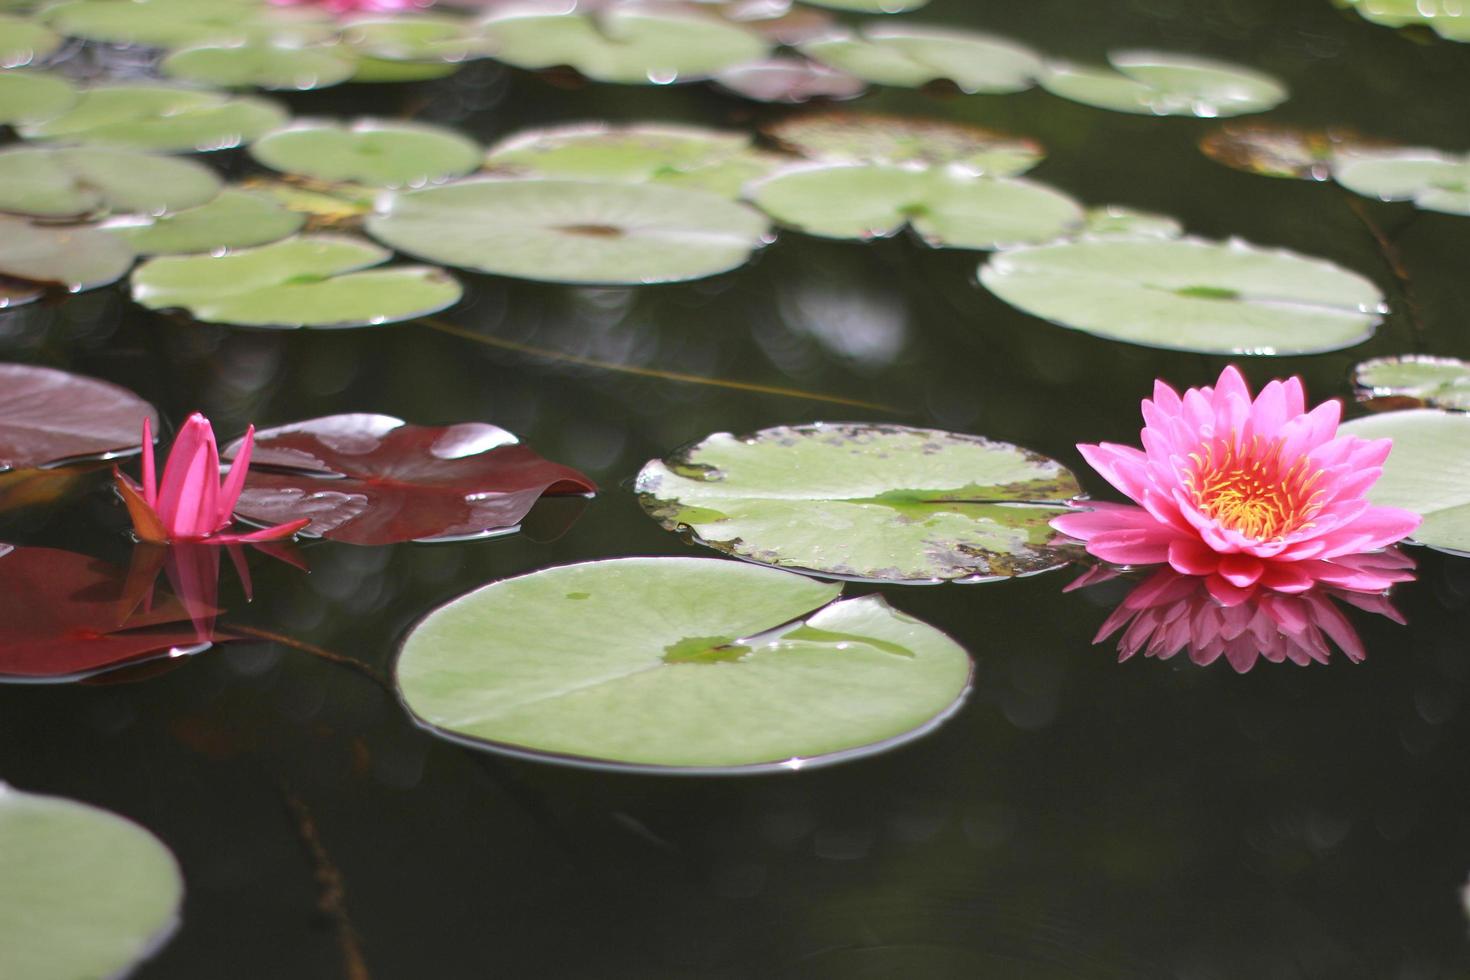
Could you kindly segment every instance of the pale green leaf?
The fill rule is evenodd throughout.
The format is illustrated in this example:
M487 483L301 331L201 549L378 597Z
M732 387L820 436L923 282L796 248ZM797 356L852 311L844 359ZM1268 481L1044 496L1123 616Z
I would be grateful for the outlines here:
M1382 477L1367 491L1371 503L1402 508L1421 514L1424 521L1409 539L1413 542L1457 554L1470 555L1470 414L1432 409L1414 409L1371 416L1346 423L1338 431L1364 438L1391 438L1394 445L1383 467Z
M192 161L116 148L86 146L70 148L18 147L0 150L0 210L51 218L78 216L100 211L156 212L188 208L208 201L218 193L222 184L212 169Z
M50 119L20 127L21 136L34 140L65 140L171 152L199 152L229 148L245 144L288 120L287 111L275 102L248 96L230 96L216 92L140 83L119 83L86 89L72 108Z
M126 216L109 221L102 229L123 238L141 255L197 253L267 244L295 234L305 224L306 216L286 209L269 197L238 190L225 190L211 201L200 206L158 216Z

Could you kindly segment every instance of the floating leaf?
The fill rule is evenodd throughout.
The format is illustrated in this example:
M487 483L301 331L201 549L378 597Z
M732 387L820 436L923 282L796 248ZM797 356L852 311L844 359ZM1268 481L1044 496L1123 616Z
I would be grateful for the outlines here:
M78 216L104 210L150 212L181 209L204 203L220 192L221 182L211 169L193 161L105 147L48 148L20 147L0 151L0 210L50 218Z
M995 176L1014 176L1034 167L1045 157L1042 147L1034 141L963 123L868 113L837 111L793 116L763 128L765 135L793 153L821 162L944 165L956 164L973 173Z
M162 151L211 151L242 145L283 124L289 116L279 104L255 97L230 96L208 91L138 83L122 83L94 87L83 92L75 106L55 117L19 128L26 139L79 141Z
M836 34L799 45L799 49L809 57L873 83L904 87L919 87L938 80L948 80L968 93L1005 93L1022 91L1032 86L1044 67L1034 51L1005 38L983 33L932 27L920 24L879 22L867 25L858 33Z
M177 927L183 893L183 877L171 852L145 828L112 813L74 800L26 793L0 785L0 891L0 975L15 980L120 977L158 950Z
M1203 58L1149 51L1122 51L1109 53L1109 60L1115 71L1058 63L1051 64L1040 78L1041 85L1053 94L1085 104L1121 112L1157 115L1231 116L1268 110L1286 99L1288 91L1280 81L1265 73L1235 64Z
M595 493L596 486L580 472L542 458L502 429L477 422L444 427L419 427L384 415L348 414L320 418L257 432L251 468L236 513L246 520L267 525L308 517L313 521L302 533L358 545L378 545L405 541L475 537L510 533L542 495ZM232 459L241 446L238 441L223 452Z
M1377 152L1358 151L1337 161L1332 173L1338 183L1359 194L1388 201L1411 200L1418 208L1459 215L1470 215L1470 156L1455 156L1428 149L1407 149Z
M533 179L472 180L392 195L382 212L367 221L368 232L391 247L437 262L495 274L553 282L612 284L642 284L699 279L742 265L768 235L769 223L752 209L707 192L665 186Z
M1081 235L1085 237L1132 237L1173 239L1182 236L1184 227L1175 219L1165 215L1137 210L1117 205L1108 205L1088 209Z
M0 312L39 300L44 294L44 289L31 282L19 280L10 280L0 277Z
M1431 29L1447 40L1462 42L1470 41L1470 11L1458 0L1344 0L1353 6L1364 19L1389 27L1425 26Z
M221 88L254 87L277 90L307 90L332 86L350 79L357 70L357 60L340 45L305 46L254 40L226 44L219 43L179 49L169 54L160 64L161 73L169 77Z
M75 87L62 76L30 71L0 71L0 125L38 121L60 114L74 104L78 96Z
M553 568L487 585L432 612L407 636L394 671L403 702L419 721L445 737L543 761L675 772L760 772L832 763L884 750L932 730L956 709L968 687L971 665L963 649L936 629L897 612L876 596L833 602L841 588L780 571L736 562L691 558L625 558Z
M67 35L104 43L176 48L209 42L268 37L299 40L325 40L337 32L331 15L313 4L286 7L243 0L66 0L47 6L42 15L53 28Z
M804 2L839 10L879 14L895 14L916 10L928 4L929 0L802 0Z
M631 84L664 84L702 79L727 68L763 57L770 47L764 39L742 28L699 13L673 12L635 3L587 13L508 13L486 19L480 27L493 44L493 57L521 68L539 69L568 65L594 80Z
M494 45L470 21L448 15L399 12L391 16L361 16L353 18L344 28L341 40L353 49L375 59L409 63L442 64L449 62L456 63L489 54Z
M1371 336L1385 309L1382 296L1370 280L1325 261L1278 249L1266 249L1237 240L1218 242L1189 237L1174 239L1101 238L1016 249L994 255L980 270L981 283L1009 304L1059 325L1143 346L1221 354L1274 355L1314 353L1351 347Z
M391 323L433 313L457 302L462 294L459 284L441 269L422 266L398 266L372 270L390 258L389 252L359 239L322 234L298 236L264 246L220 254L153 258L139 266L131 278L133 300L150 309L182 308L204 322L275 328L347 328Z
M744 438L720 432L663 460L649 461L638 476L636 488L644 509L667 529L691 533L700 543L740 558L823 575L911 583L957 580L977 581L1037 573L1065 564L1070 558L1050 546L1056 535L1046 522L1065 511L1067 501L1082 493L1074 477L1060 464L1015 446L978 437L903 426L821 423L766 429Z
M779 222L810 234L833 238L865 239L893 235L909 224L932 247L987 249L1051 240L1082 224L1083 211L1071 198L1046 186L1020 179L975 176L944 167L927 169L884 165L813 164L790 167L752 185L747 191L751 200Z
M282 207L269 197L228 188L206 204L156 217L125 216L108 222L103 229L122 238L140 255L197 253L267 244L295 234L306 222L305 216Z
M1458 359L1417 355L1373 359L1358 365L1354 373L1354 383L1359 390L1359 398L1373 407L1375 402L1398 408L1423 406L1470 412L1470 363Z
M1368 499L1375 505L1405 508L1423 516L1424 521L1409 539L1414 543L1470 557L1470 414L1429 409L1415 409L1385 413L1349 421L1339 431L1368 439L1391 438L1394 446L1383 466L1382 476L1368 491Z
M450 129L424 124L359 119L347 125L331 121L300 122L265 135L249 148L256 161L276 170L331 182L344 181L383 187L419 185L465 174L479 167L481 150L478 144Z
M856 97L867 89L867 83L861 79L802 57L772 57L727 68L713 77L722 88L751 100L769 103L801 103L816 99L842 100Z
M38 225L22 219L0 215L0 276L58 285L73 293L109 284L124 276L132 266L135 256L130 246L113 236L91 227Z
M359 55L352 81L360 83L405 83L432 80L446 77L460 71L462 64L436 61L423 62L377 58Z
M0 472L54 465L85 457L106 458L135 453L140 449L140 433L145 418L156 427L159 418L151 406L129 390L96 379L46 367L0 363Z
M1314 130L1259 122L1232 122L1223 125L1201 138L1199 146L1206 156L1228 167L1259 175L1322 181L1330 178L1333 164L1340 154L1355 151L1369 144L1352 130L1336 128Z
M251 177L240 185L243 190L268 199L292 212L307 217L311 230L359 225L361 218L371 212L377 191L370 188L358 188L343 184L336 184L324 189L302 186L297 182L275 178Z
M11 69L26 66L45 58L57 49L61 41L61 37L43 24L26 17L0 13L0 69Z

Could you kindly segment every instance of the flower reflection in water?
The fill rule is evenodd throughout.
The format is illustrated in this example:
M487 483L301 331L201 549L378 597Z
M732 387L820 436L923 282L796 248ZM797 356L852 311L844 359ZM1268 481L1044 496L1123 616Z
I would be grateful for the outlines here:
M1100 643L1122 630L1118 640L1120 663L1138 654L1167 660L1184 651L1194 664L1209 665L1222 657L1238 672L1248 672L1259 658L1274 663L1289 661L1296 664L1327 663L1333 643L1353 662L1363 661L1366 652L1361 640L1338 602L1402 623L1406 622L1392 604L1386 591L1364 592L1323 584L1294 594L1259 589L1246 599L1225 604L1214 596L1205 577L1183 574L1164 564L1130 592L1098 630L1093 643ZM1366 573L1397 582L1412 580L1413 561L1395 548L1373 554L1354 556ZM1068 590L1116 576L1117 572L1101 567L1081 576Z

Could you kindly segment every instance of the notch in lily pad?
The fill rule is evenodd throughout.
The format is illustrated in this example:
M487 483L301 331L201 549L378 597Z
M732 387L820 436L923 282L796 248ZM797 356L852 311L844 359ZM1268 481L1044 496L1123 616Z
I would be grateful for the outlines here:
M805 769L883 752L931 731L957 710L969 688L972 665L965 651L944 633L890 608L878 595L840 601L841 587L746 563L696 558L622 558L553 568L486 585L427 615L405 638L393 672L404 703L419 723L441 737L498 753L572 766L682 775L764 773Z
M1042 572L1065 565L1072 558L1047 523L1082 493L1074 476L1060 464L1023 448L977 436L894 425L818 423L765 429L743 438L719 432L662 460L648 462L634 485L644 510L667 530L689 535L697 543L746 560L829 577L914 584L991 581Z
M133 265L136 257L131 245L95 227L39 224L21 218L0 215L0 276L63 289L68 292L79 292L110 284L124 276Z
M1040 77L1041 86L1053 94L1080 103L1114 111L1147 115L1184 115L1212 118L1266 111L1287 99L1287 87L1273 76L1258 70L1233 63L1186 55L1143 50L1110 51L1108 58L1112 70L1053 62Z
M1374 410L1426 407L1458 411L1470 411L1470 363L1454 358L1421 355L1376 358L1359 364L1354 371L1353 380L1359 400Z

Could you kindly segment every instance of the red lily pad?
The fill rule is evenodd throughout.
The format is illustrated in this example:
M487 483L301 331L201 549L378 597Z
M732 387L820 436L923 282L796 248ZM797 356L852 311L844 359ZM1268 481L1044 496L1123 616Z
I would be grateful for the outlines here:
M16 364L0 364L0 472L55 465L78 458L119 456L139 451L142 423L146 417L156 426L159 417L151 406L129 390L95 379L49 368Z
M49 548L0 546L0 679L57 682L77 679L158 656L194 651L213 641L231 638L215 630L202 637L193 617L202 611L197 602L190 605L176 597L160 595L149 601L129 587L128 571L91 556Z
M544 459L501 428L481 423L465 423L444 427L419 427L390 416L346 413L256 432L250 472L235 515L253 523L270 524L310 517L311 523L299 533L362 545L489 536L513 530L542 494L585 494L595 492L595 483L577 470ZM231 459L240 446L239 440L223 451Z

